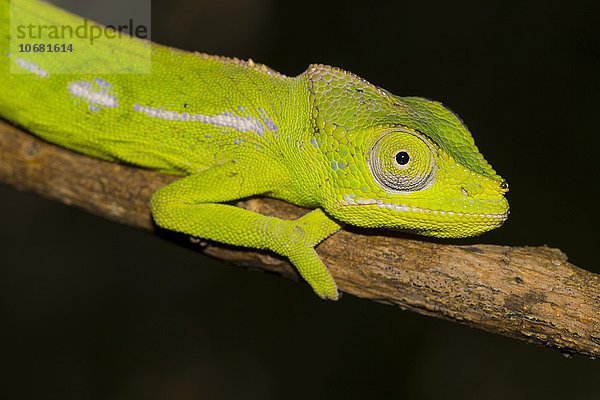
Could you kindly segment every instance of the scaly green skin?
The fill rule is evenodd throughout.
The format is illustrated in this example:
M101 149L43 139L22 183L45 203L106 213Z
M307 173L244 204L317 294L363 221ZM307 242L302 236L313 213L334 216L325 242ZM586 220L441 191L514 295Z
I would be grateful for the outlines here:
M45 74L48 59L39 54L8 54L8 1L0 0L0 32L1 36L0 115L18 123L50 142L102 159L128 163L184 177L154 194L151 206L155 221L161 227L224 243L270 250L288 258L321 298L338 299L337 285L313 248L340 228L340 224L398 229L435 237L470 237L500 226L507 217L506 184L483 158L464 124L441 104L420 98L395 96L350 73L324 65L314 65L298 77L288 78L254 62L190 53L152 44L152 74ZM290 221L261 215L223 203L255 195L265 195L315 209L297 221ZM139 63L139 51L149 44L136 40L122 40L118 44L94 46L94 53L74 53L71 63L103 63L105 67ZM58 24L80 24L80 19L48 5L31 1L17 0L20 15ZM26 74L9 74L10 63L19 64Z

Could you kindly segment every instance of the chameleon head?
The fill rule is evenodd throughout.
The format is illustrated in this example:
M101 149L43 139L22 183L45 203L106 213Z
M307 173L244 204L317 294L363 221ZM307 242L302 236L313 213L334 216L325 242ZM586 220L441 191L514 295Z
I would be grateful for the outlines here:
M472 170L462 165L440 146L422 133L407 127L372 128L364 139L363 146L357 147L347 161L349 173L345 174L343 180L329 180L334 184L328 189L336 193L337 202L326 207L331 214L341 220L357 226L395 228L413 231L425 235L441 237L464 237L476 235L500 226L508 217L508 204L504 196L508 189L506 182L499 177L490 177ZM338 162L338 167L344 165L343 160Z
M323 206L327 212L339 220L356 226L400 229L435 237L465 237L477 235L500 226L507 219L509 207L504 195L508 190L508 185L491 167L479 152L468 130L458 117L439 103L420 98L399 98L358 78L340 70L342 82L329 81L330 90L325 92L326 97L351 96L344 109L328 116L327 107L320 106L315 114L318 128L315 140L320 144L321 161L327 164L328 173L321 185ZM319 103L318 91L313 84L312 91ZM352 99L359 99L358 105Z

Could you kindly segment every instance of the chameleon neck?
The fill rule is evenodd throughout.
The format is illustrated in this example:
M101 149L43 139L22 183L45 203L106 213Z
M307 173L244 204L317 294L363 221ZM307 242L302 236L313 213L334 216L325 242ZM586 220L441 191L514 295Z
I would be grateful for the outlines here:
M112 161L122 161L175 174L187 174L204 169L215 163L215 148L224 149L218 153L225 157L239 145L258 147L279 135L297 136L298 130L306 131L309 111L307 83L304 78L288 78L262 65L238 60L182 51L133 38L103 41L85 48L77 48L61 57L49 57L43 53L11 53L9 43L9 0L0 0L0 93L12 93L0 99L0 115L25 127L45 139L85 154ZM11 0L18 13L12 13L30 24L80 26L85 20L43 2L20 0ZM95 71L97 66L108 73L53 73L55 62L67 62L80 72L82 66L89 66L89 71ZM111 73L126 66L138 67L146 54L150 56L151 72L135 74Z

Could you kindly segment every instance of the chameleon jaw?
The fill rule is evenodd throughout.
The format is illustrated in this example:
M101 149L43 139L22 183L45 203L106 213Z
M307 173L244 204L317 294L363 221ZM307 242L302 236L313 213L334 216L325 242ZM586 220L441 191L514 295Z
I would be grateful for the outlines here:
M438 210L430 209L419 207L387 203L380 200L355 198L346 195L340 203L344 206L363 206L374 205L380 208L388 209L400 212L408 212L425 215L432 215L446 217L461 217L493 220L502 223L508 218L509 212L499 213L472 213Z

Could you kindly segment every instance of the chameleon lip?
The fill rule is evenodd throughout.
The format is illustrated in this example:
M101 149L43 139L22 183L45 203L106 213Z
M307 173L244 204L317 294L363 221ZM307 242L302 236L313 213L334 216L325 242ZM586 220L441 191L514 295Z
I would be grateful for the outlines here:
M349 196L344 196L344 200L340 201L343 206L351 206L374 205L380 208L392 209L392 210L404 212L410 212L435 215L454 217L455 216L462 217L486 218L505 221L508 217L508 212L502 213L471 213L450 211L436 210L419 207L386 203L380 200L370 199L355 199Z

